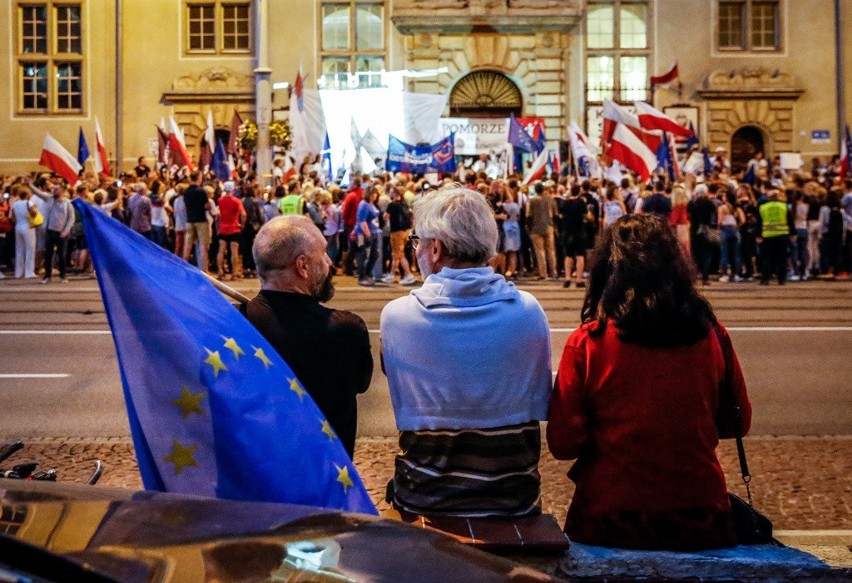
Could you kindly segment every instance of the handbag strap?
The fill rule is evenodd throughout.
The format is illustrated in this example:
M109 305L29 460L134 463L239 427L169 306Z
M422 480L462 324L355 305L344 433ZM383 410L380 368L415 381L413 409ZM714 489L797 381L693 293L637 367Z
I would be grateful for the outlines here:
M742 409L737 400L732 381L732 371L729 357L719 329L718 322L714 321L712 325L721 349L723 357L725 369L723 384L723 391L730 404L730 413L733 424L733 429L736 442L737 451L742 479L745 486L749 505L753 507L753 502L750 487L751 476L749 470L741 432Z

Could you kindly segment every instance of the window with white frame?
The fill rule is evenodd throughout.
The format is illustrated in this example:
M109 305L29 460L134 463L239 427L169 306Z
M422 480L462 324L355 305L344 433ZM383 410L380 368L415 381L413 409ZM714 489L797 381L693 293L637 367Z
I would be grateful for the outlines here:
M321 20L321 64L322 72L319 81L320 86L330 89L377 87L382 85L382 73L385 69L386 49L385 31L386 27L386 9L384 1L354 0L328 0L322 2L320 14Z
M648 99L648 63L650 52L648 2L632 0L592 0L588 3L586 26L586 102L594 104L607 99L623 102Z
M719 51L777 51L781 49L781 4L779 0L718 0L717 11L717 25L716 45Z
M253 27L251 5L249 1L222 0L216 1L207 1L185 0L185 53L195 55L246 54L250 54L253 48Z
M83 46L83 13L81 3L56 0L19 2L15 6L16 21L15 82L17 91L16 109L19 114L40 113L83 114L84 59Z

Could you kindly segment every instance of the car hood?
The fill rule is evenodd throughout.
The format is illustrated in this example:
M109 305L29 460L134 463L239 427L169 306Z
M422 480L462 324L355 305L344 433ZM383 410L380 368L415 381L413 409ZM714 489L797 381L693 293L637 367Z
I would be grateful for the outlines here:
M77 485L0 480L0 566L50 581L71 580L61 564L70 565L103 580L135 582L326 581L475 581L480 582L551 581L547 575L471 548L441 534L374 517L303 506L218 500L162 493L140 492ZM56 566L54 558L64 561Z

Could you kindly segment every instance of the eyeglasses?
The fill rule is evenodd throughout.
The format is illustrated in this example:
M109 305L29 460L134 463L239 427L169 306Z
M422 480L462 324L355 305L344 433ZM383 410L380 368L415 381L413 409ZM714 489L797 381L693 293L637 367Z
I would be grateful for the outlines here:
M414 251L417 251L421 243L421 240L419 236L415 234L410 234L408 237L408 241L409 241Z

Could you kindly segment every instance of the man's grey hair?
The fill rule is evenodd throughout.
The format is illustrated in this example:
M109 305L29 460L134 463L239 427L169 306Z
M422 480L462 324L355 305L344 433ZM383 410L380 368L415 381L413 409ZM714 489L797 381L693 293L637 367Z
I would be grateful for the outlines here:
M420 197L414 204L415 227L418 236L422 239L432 239L440 241L445 247L450 258L465 262L482 264L495 255L498 242L498 233L493 211L482 194L455 183Z
M316 228L305 216L289 215L276 217L264 224L257 234L252 249L252 253L257 269L258 276L262 281L273 278L279 273L293 266L298 256L305 254L309 251L312 233L311 228L316 232Z

